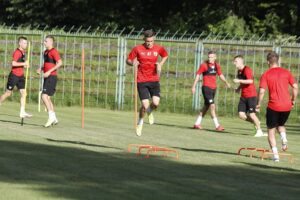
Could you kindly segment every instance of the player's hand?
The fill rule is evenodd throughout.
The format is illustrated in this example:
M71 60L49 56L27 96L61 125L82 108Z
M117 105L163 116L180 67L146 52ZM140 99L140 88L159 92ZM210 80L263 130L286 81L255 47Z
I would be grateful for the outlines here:
M260 112L260 105L259 104L257 105L255 110L257 111L255 112Z
M226 86L227 88L231 88L231 87L230 83L226 82Z
M192 94L194 94L196 90L195 86L194 88L193 86L192 88L191 91L192 89Z
M136 59L133 61L133 66L136 67L140 64L139 63Z
M240 80L238 79L233 79L233 82L236 83L240 83Z
M44 78L45 78L49 77L51 72L49 71L44 73Z
M41 69L39 67L36 71L36 72L39 76L41 73Z
M25 61L24 66L25 69L31 67L29 65L29 61Z
M160 76L161 72L161 67L160 63L157 62L155 65L156 65L156 71L159 76Z
M295 104L295 100L292 100L292 108L293 108Z

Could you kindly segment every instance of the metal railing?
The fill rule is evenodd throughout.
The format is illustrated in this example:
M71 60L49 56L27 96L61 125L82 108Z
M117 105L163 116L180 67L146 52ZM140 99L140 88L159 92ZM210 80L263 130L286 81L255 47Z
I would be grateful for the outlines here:
M40 27L36 30L31 31L32 27L9 27L1 25L0 30L0 85L5 91L7 77L11 67L11 55L16 47L18 35L26 35L32 44L32 57L30 73L28 97L30 102L37 102L40 85L39 77L34 71L43 64L42 55L44 48L42 44L45 35L50 34L54 35L56 39L56 47L59 51L63 61L63 65L59 71L59 80L56 94L54 98L55 104L72 106L80 104L81 88L80 71L81 47L85 47L86 83L86 105L107 108L125 110L133 109L134 95L133 68L126 65L125 61L130 50L136 45L142 43L141 36L143 30L111 29L107 27L103 29L81 28L76 29L73 27L50 30L46 27ZM163 45L169 53L169 57L163 68L161 76L161 94L162 100L160 110L172 112L189 113L199 110L203 103L200 90L201 80L197 87L197 92L192 96L191 87L196 71L201 63L206 59L206 55L209 50L216 51L223 73L231 81L235 76L236 70L232 63L233 57L238 54L244 55L246 64L252 68L255 76L255 84L258 85L260 75L267 69L266 56L270 50L274 50L281 54L281 65L291 70L299 83L300 44L286 42L279 44L274 41L263 41L264 36L241 36L231 37L220 34L215 36L203 33L174 33L157 31L156 43ZM221 81L218 81L218 88L216 98L219 115L236 116L239 95L224 87ZM291 117L297 120L299 115L299 103L298 102ZM14 94L13 101L17 99Z

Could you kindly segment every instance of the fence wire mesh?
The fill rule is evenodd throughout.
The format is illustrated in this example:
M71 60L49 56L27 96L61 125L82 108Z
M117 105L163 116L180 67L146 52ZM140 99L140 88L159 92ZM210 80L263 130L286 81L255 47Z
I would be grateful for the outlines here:
M43 63L42 55L44 50L43 43L44 37L49 33L55 36L56 46L60 53L64 64L59 71L59 80L54 98L55 104L71 106L80 104L81 100L81 49L85 48L85 60L86 72L85 85L86 105L110 109L133 110L134 96L133 67L126 65L127 54L134 46L143 42L140 36L142 30L123 35L112 33L76 33L57 31L48 32L44 31L20 30L4 29L0 27L0 86L4 92L6 86L7 78L11 68L12 53L17 47L17 38L22 35L26 36L32 44L32 56L28 89L28 98L30 103L38 102L38 92L40 88L40 78L35 72ZM234 85L232 81L236 75L236 70L232 62L234 56L240 54L244 56L246 65L250 66L254 73L256 87L258 84L260 75L267 69L266 56L269 51L276 50L281 56L281 66L290 70L299 82L300 72L300 44L283 44L279 45L269 41L244 40L220 40L211 36L204 39L198 36L188 35L173 37L167 34L160 33L155 42L165 47L169 54L169 58L163 67L161 78L161 111L184 113L192 113L202 107L201 80L198 85L196 94L192 95L191 88L196 71L201 63L206 59L208 50L213 50L217 52L218 61L221 65L223 73L228 80ZM225 88L222 82L218 80L218 88L216 98L217 109L220 115L232 116L236 115L239 96L230 89ZM299 103L297 103L290 117L299 120ZM19 101L19 95L15 93L11 99L15 101Z

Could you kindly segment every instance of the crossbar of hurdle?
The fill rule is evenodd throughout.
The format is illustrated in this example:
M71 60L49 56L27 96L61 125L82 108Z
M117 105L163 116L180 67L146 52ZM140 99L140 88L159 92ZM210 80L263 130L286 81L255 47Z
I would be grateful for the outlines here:
M179 155L177 151L176 150L164 147L160 147L155 145L143 144L129 144L128 147L128 152L132 152L134 148L135 150L136 148L136 155L140 156L141 155L143 151L147 151L146 152L145 158L149 158L151 154L155 153L162 152L164 156L169 157L167 156L171 155L177 159L179 158Z
M275 154L270 150L262 148L248 147L243 147L239 149L237 153L240 156L242 151L247 151L250 158L252 158L255 153L260 153L260 156L261 160L265 160L264 159L272 156ZM293 163L293 155L289 153L281 152L278 153L278 154L280 158L285 157L287 157L289 162L292 163Z

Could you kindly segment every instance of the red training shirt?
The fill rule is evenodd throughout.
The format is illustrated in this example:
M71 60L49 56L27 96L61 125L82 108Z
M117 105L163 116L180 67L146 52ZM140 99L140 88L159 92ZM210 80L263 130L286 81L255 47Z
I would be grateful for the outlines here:
M216 63L211 63L205 62L201 64L197 72L197 75L199 75L203 74L203 86L206 86L212 89L216 89L217 88L216 79L216 75L220 76L222 73L221 68L219 64L215 62Z
M246 66L241 70L238 70L238 79L247 80L251 79L252 81L253 79L253 83L249 84L244 84L240 83L241 91L241 97L245 98L256 97L257 95L256 89L254 83L254 79L252 71L250 67Z
M53 48L49 50L45 50L44 55L44 67L43 69L44 73L48 71L53 68L56 64L61 58L58 51L54 48ZM49 75L53 75L56 76L57 75L57 71L56 70L50 73L52 74Z
M22 50L18 48L13 52L12 58L13 56L13 61L20 62L25 62L25 52ZM24 66L12 66L12 68L11 72L16 76L23 76L24 74Z
M291 97L289 91L289 85L291 85L292 86L295 82L295 80L291 73L286 69L279 67L275 67L277 68L271 68L266 71L261 77L260 82L260 88L266 89L268 86L269 93L269 97L268 108L278 112L283 112L290 111L292 107Z
M169 56L167 52L162 46L154 44L152 48L148 49L142 44L143 45L138 45L132 49L128 56L128 60L133 61L136 57L139 63L138 67L137 80L138 83L145 82L155 82L159 81L159 77L156 70L156 65L155 65L158 59L158 56L164 57Z

